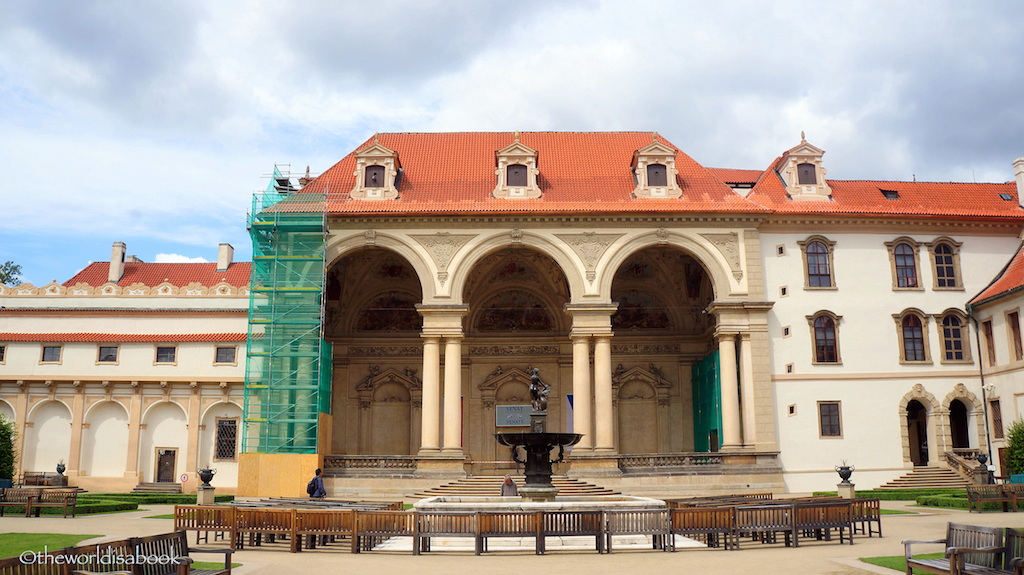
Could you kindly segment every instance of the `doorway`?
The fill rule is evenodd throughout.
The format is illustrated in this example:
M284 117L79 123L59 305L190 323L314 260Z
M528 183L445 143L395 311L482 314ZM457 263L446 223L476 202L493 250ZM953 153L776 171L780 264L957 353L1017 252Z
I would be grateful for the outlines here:
M909 441L910 457L914 466L923 466L927 465L929 460L927 422L927 412L924 406L916 400L912 400L907 406L907 428Z
M949 421L951 434L952 446L955 449L966 449L971 447L970 443L968 427L968 415L967 408L961 400L954 400L950 403L949 414Z
M172 483L176 482L176 459L177 449L163 448L157 448L157 459L156 482L167 482Z

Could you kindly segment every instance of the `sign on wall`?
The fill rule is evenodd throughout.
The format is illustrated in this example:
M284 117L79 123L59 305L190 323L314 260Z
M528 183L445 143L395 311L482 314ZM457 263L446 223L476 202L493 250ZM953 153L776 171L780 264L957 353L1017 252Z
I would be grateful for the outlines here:
M496 407L496 427L525 427L530 425L529 420L529 415L532 409L532 405L500 405Z

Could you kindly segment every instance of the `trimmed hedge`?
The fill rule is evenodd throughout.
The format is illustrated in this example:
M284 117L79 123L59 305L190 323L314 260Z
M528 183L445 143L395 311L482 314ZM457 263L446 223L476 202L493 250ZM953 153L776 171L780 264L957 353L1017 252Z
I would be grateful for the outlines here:
M140 505L173 504L194 504L197 496L186 494L143 494L121 493L85 493L78 496L75 512L79 515L85 515L137 510ZM41 515L63 515L63 508L40 508ZM17 515L24 514L24 507L12 507L7 509L5 514ZM216 502L228 502L235 498L231 495L222 495L215 498Z
M857 498L877 498L882 500L905 501L915 501L922 497L936 496L941 497L962 497L966 502L966 491L963 489L937 489L893 490L873 490L857 491ZM813 492L817 496L836 496L838 492L832 491L830 492Z
M194 494L155 494L133 493L88 493L79 496L79 500L86 498L99 498L134 502L140 504L177 504L182 505L195 504L197 496ZM219 495L215 497L215 502L229 502L234 500L234 495Z

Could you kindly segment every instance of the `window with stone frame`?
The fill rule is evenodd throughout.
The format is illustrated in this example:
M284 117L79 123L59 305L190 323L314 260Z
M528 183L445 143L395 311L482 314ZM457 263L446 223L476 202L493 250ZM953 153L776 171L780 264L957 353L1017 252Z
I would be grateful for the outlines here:
M1007 321L1010 332L1010 340L1012 344L1011 350L1015 361L1019 361L1024 360L1024 344L1022 344L1022 338L1019 314L1018 310L1007 314Z
M981 329L984 340L987 355L988 365L992 366L996 365L997 360L996 355L993 329L991 320L988 320L981 323Z
M838 338L838 323L841 318L827 311L823 311L808 317L811 329L813 344L813 363L820 364L837 364L841 363Z
M528 167L522 164L512 164L507 166L506 181L507 186L512 187L528 187Z
M840 402L836 401L818 401L819 423L820 437L841 437L842 435Z
M934 283L933 288L937 290L962 290L963 286L960 272L959 259L959 249L961 244L948 239L941 239L929 244L933 269Z
M234 461L237 457L237 444L238 418L216 418L215 448L214 461Z
M105 346L101 344L98 348L97 361L99 363L118 363L118 354L119 348L115 345Z
M384 166L376 165L372 165L365 168L365 187L370 188L380 188L385 187L385 178L386 170Z
M647 164L647 185L653 187L663 187L668 186L667 167L663 164L654 163L654 164Z
M176 363L176 354L177 348L174 346L157 346L156 348L155 363Z
M0 364L6 363L5 362L6 358L6 345L4 344L0 344Z
M237 348L234 346L217 346L215 350L215 364L236 364L236 360Z
M938 318L943 349L941 363L964 362L971 362L969 335L969 327L965 316L955 311L949 311Z
M927 320L923 314L915 310L909 310L895 317L898 326L900 346L900 363L923 363L930 362L926 328Z
M45 345L42 347L41 358L41 363L61 363L62 346L58 345Z
M991 418L993 438L998 439L1002 439L1004 436L1003 422L1002 418L1000 400L994 399L989 402Z
M801 163L797 165L798 181L799 185L817 185L817 180L816 168L815 164L809 163Z
M834 242L822 237L812 237L798 243L802 250L805 272L805 289L834 289L836 285L833 274L834 252Z

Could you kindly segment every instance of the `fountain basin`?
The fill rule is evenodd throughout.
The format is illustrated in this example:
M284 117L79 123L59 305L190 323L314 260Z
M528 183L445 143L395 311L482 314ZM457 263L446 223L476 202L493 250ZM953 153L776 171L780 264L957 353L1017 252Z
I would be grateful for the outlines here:
M615 495L608 496L577 496L558 497L550 501L524 501L517 498L505 497L461 496L438 496L423 499L412 506L418 511L456 513L464 512L573 511L664 509L666 505L664 501L652 498Z

